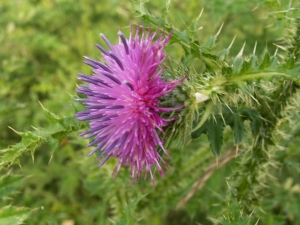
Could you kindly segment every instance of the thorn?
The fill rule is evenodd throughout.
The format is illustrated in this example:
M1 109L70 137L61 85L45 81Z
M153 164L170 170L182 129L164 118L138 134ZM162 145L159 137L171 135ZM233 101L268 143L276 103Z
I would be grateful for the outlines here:
M38 101L39 103L43 109L43 110L48 111L46 109L38 99Z
M235 35L231 43L228 48L229 50L231 48L236 38L236 35Z
M223 27L224 23L222 23L216 35L217 37L219 35Z
M34 165L34 152L31 152L31 155L33 163Z
M238 57L242 57L245 45L246 45L246 43L245 41L240 51L237 56Z
M12 127L8 126L8 128L12 130L16 133L18 134L22 132L19 132L13 129Z
M232 113L232 114L236 115L235 114L226 102L225 104L226 106Z
M287 48L283 46L273 43L273 45L274 45L278 48L282 49L283 51L287 51Z
M51 154L48 164L49 166L51 162L53 157L53 154Z
M253 12L254 11L259 8L259 4L257 4L251 11Z
M277 47L274 53L274 57L277 55L278 51L278 47Z
M39 129L33 126L30 126L34 129L36 130Z
M196 19L195 21L198 21L201 17L204 11L204 8L202 8L200 13Z
M200 19L204 11L204 8L202 8L200 13L198 17Z
M219 113L219 114L221 117L225 126L227 126L227 125L222 113Z
M236 149L235 156L237 157L239 150L239 145L236 145Z
M255 55L257 45L257 41L256 40L253 51L253 55Z
M76 97L72 94L68 92L66 93L72 98ZM78 87L77 83L76 86Z
M171 1L172 0L167 0L166 2L166 6L164 6L168 9L170 5Z
M265 52L266 53L270 52L268 50L268 43L266 41Z

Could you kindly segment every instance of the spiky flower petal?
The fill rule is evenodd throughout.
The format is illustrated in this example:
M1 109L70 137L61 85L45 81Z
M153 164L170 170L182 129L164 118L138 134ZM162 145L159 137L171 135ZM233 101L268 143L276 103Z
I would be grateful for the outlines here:
M99 152L98 159L102 159L99 165L100 168L110 157L115 157L119 159L114 171L115 177L119 171L121 166L130 166L132 181L136 178L140 178L143 170L150 174L154 186L154 180L152 170L152 165L156 166L161 174L164 173L159 161L163 162L168 169L167 164L158 153L156 149L159 146L167 156L169 156L163 145L163 142L158 135L158 131L163 132L162 127L167 125L168 121L160 116L160 112L168 112L182 108L183 106L175 108L164 108L160 107L160 97L165 96L175 88L183 79L170 82L164 81L161 77L164 67L162 66L164 61L167 57L164 52L164 48L170 38L171 34L165 37L163 32L157 39L158 30L152 33L150 28L146 32L143 27L138 26L134 36L131 28L129 39L126 39L120 31L118 33L120 40L120 44L112 45L104 35L100 34L110 49L106 51L101 45L95 44L102 52L102 62L86 57L85 63L89 65L93 68L93 75L89 76L82 74L78 74L78 79L89 84L80 86L76 93L87 95L87 98L79 99L85 106L87 110L76 114L78 120L89 120L90 129L80 134L86 138L94 138L88 146L95 146L89 155Z

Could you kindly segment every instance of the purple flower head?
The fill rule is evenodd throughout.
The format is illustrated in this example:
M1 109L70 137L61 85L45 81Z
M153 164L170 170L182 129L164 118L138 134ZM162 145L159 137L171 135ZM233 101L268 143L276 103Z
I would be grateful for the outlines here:
M167 57L164 52L164 48L172 35L170 34L165 38L163 31L160 37L155 38L159 31L151 32L151 28L147 31L142 27L138 26L134 36L131 26L130 36L127 40L120 31L118 32L120 43L112 45L104 35L100 34L110 49L106 51L101 45L95 44L102 51L102 62L86 57L84 62L93 68L93 75L89 76L82 74L78 74L78 79L87 82L87 85L82 85L78 88L77 93L86 95L88 97L80 100L85 106L87 110L76 114L78 120L89 120L90 129L80 134L86 138L92 138L91 143L87 146L96 146L89 154L90 155L99 152L97 160L101 159L99 167L103 165L110 157L117 157L118 161L113 174L117 175L121 166L129 166L131 173L133 182L135 178L140 178L144 169L145 175L150 174L154 186L154 180L152 170L152 165L157 167L161 175L165 174L159 162L163 162L168 169L167 164L158 153L156 149L160 147L165 154L169 156L163 145L163 142L158 135L158 131L163 133L162 127L167 125L169 120L165 119L160 116L160 112L168 112L182 108L183 106L172 108L166 108L160 107L160 97L165 96L185 79L167 82L160 77L164 69L163 63Z

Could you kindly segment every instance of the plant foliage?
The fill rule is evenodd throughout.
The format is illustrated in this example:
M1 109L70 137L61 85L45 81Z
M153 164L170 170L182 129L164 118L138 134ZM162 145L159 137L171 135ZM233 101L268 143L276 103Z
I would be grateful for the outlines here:
M300 178L299 144L300 124L300 61L300 20L297 16L298 5L291 1L270 0L196 1L147 1L143 0L115 1L100 4L91 0L71 2L63 0L39 1L21 1L13 0L0 4L0 66L0 123L2 130L0 134L0 167L1 171L0 184L0 224L116 224L120 225L145 224L230 224L234 225L259 224L300 224L299 208ZM164 178L155 173L157 187L153 189L149 180L142 180L130 186L129 168L123 168L115 179L111 177L115 162L110 160L100 169L95 167L94 158L87 156L86 141L78 137L78 133L88 125L78 121L73 115L83 108L73 94L76 88L76 73L81 72L90 73L80 61L83 55L99 56L92 44L99 41L97 34L101 32L116 44L118 25L127 28L130 23L158 28L173 35L166 49L169 59L163 75L166 81L185 77L184 82L169 95L162 98L161 103L164 107L184 105L183 110L162 114L166 118L178 117L164 131L162 135L172 159L165 159L170 166Z

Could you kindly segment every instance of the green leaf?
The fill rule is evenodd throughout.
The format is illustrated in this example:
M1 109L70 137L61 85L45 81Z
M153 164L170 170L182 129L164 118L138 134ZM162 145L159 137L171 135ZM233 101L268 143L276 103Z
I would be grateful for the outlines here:
M224 49L220 54L219 56L219 60L222 61L226 60L232 46L234 42L236 37L234 37L231 43L228 48Z
M224 123L221 118L219 118L219 117L215 119L211 118L208 120L207 121L207 134L213 153L217 156L219 155L222 148L223 141L223 137Z
M192 61L195 57L193 54L187 53L189 54L186 54L183 58L182 56L181 62L184 66L188 66Z
M192 40L194 39L187 34L190 33L186 30L181 31L167 23L164 18L155 17L147 12L144 6L146 0L131 0L131 4L132 3L135 10L143 19L143 23L148 23L152 24L157 27L163 27L167 32L172 32L172 36L170 40L169 44L175 43L179 43L183 49L189 49L189 54L186 54L189 60L183 60L186 66L190 61L190 60L196 57L200 59L205 63L207 67L212 68L221 68L217 61L218 57L211 52L209 48L205 47L206 46L200 47L199 42ZM211 43L215 41L217 35L211 39L208 43L211 47Z
M245 127L241 118L239 115L235 115L234 118L233 122L232 129L233 130L236 143L239 144L241 143L244 136L245 128Z
M201 134L206 133L207 133L207 128L208 122L206 121L200 128L193 132L192 133L191 135L192 139L195 139L201 136ZM197 125L196 123L195 125Z
M237 74L240 73L241 70L243 66L244 61L242 56L237 56L239 57L236 57L233 63L233 65L232 70L233 74Z
M0 177L0 199L4 199L8 197L12 194L16 192L20 187L23 183L25 179L25 177L20 175L15 175L7 174Z
M255 54L252 54L250 57L249 62L250 66L249 70L252 71L257 71L259 67L258 58Z
M1 154L2 153L0 166L2 167L14 163L19 164L19 159L22 154L27 151L31 152L43 143L44 141L41 137L32 133L28 132L23 133L21 132L15 132L18 134L22 137L22 141L4 150L1 150Z
M35 150L40 146L45 143L49 144L52 155L63 139L73 132L82 129L86 124L78 121L74 116L70 117L60 117L56 115L44 108L45 113L47 117L51 123L47 128L35 128L35 131L20 132L14 131L22 137L21 142L9 147L10 148L1 151L1 159L0 167L4 167L11 164L19 164L19 157L26 152L30 152L33 158Z
M270 65L271 61L270 60L270 56L268 52L265 52L263 60L260 66L260 69L262 69L266 68Z
M210 37L208 41L204 46L210 50L213 50L211 49L215 48L216 44L217 37L218 37L222 29L223 25L224 24L222 24L218 32L216 32L218 33Z
M149 1L145 0L130 0L130 1L132 5L134 10L141 16L146 15L147 13L147 12L144 6L145 3Z
M246 118L244 119L249 119L251 123L251 128L252 134L255 138L259 133L260 129L262 125L262 118L259 112L255 110L251 109L243 109L242 111L241 109L241 114Z
M240 73L243 67L244 61L243 56L243 52L245 45L245 43L242 48L238 54L234 59L233 61L232 70L233 74L237 74Z
M0 209L0 224L3 225L16 225L23 224L23 223L29 216L32 211L32 209L27 208L23 207L7 206L6 206Z
M198 22L201 17L204 10L204 8L203 8L196 19L194 19L189 27L189 32L192 37L199 29L200 29L202 28L198 28L197 25Z
M134 217L134 210L139 201L145 197L147 195L142 195L132 200L132 202L128 205L126 206L125 213L125 218L117 222L116 225L135 225L137 221Z
M163 10L163 19L165 22L166 24L168 21L168 14L170 11L170 4L171 0L167 0L165 6Z

